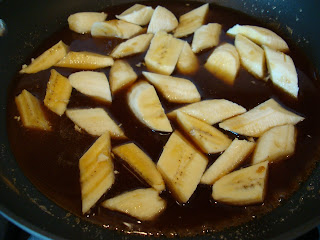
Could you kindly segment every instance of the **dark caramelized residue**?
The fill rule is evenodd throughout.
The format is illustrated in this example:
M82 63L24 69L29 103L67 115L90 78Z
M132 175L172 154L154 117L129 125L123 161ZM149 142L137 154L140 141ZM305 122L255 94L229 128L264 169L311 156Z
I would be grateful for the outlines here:
M314 163L313 158L319 144L319 112L316 108L320 105L319 90L315 82L312 78L312 70L305 57L297 53L292 44L290 53L298 70L300 91L299 101L292 100L277 90L268 83L256 79L242 68L233 87L229 86L214 77L202 67L212 50L205 51L199 54L201 66L198 72L193 76L185 76L176 71L172 75L190 79L194 81L203 99L218 98L224 98L237 103L249 109L272 97L279 101L284 105L306 117L304 121L298 124L298 138L296 152L291 158L270 166L267 194L264 204L244 207L230 206L215 202L211 196L211 187L200 184L187 204L179 206L167 191L160 195L168 202L166 211L152 222L141 222L126 215L105 209L96 204L88 216L82 216L81 211L81 200L79 179L78 160L92 144L96 138L89 135L75 131L73 123L64 115L60 117L45 109L55 131L49 132L36 131L23 128L21 123L14 118L18 114L14 99L22 90L26 89L43 101L50 73L50 69L34 74L17 75L13 82L9 91L8 106L8 131L13 153L24 173L39 190L59 205L73 213L88 220L108 228L129 232L138 231L169 235L174 232L183 235L197 234L210 230L218 230L228 226L237 225L250 220L255 216L259 216L268 212L278 205L281 200L287 198L299 187L299 183L307 177ZM156 162L161 154L162 148L168 139L170 135L154 132L142 125L133 115L128 108L126 100L126 89L113 96L113 101L111 105L105 105L96 101L73 90L68 108L85 107L101 107L107 110L115 120L121 123L126 135L139 146ZM72 32L66 27L46 41L37 50L32 57L35 57L62 39L74 51L89 51L105 54L109 54L114 47L123 40L116 39L104 39L92 38L89 34L83 35ZM252 19L238 13L215 6L211 6L208 21L222 24L223 31L219 42L232 42L235 40L225 35L226 30L236 24L244 24L261 25ZM148 186L133 175L119 160L115 158L116 180L110 191L103 196L100 202L128 190ZM199 5L199 3L189 4L177 3L151 2L151 6L162 5L172 11L177 17ZM135 66L143 60L145 53L127 59L141 79L141 72L147 68ZM123 5L106 9L109 20L132 5ZM179 106L169 103L160 97L161 102L167 112ZM78 70L60 68L54 68L65 77ZM211 164L219 155L208 156ZM109 76L109 68L99 70ZM190 44L193 36L185 38ZM113 147L120 143L112 140Z

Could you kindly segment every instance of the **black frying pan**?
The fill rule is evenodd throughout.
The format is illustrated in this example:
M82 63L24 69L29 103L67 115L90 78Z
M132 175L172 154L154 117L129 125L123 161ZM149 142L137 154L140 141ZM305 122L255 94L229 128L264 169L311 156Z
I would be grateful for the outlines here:
M10 150L6 130L6 112L7 90L11 80L36 47L45 39L65 25L69 14L79 11L96 11L104 9L109 5L119 4L123 2L136 2L128 0L109 1L93 0L63 0L47 1L33 0L28 1L18 0L13 1L5 0L0 2L0 18L5 21L7 28L5 35L0 38L0 96L1 100L0 107L1 114L0 123L1 142L0 151L0 212L21 226L50 238L59 239L64 238L71 239L128 239L128 236L101 228L77 218L56 205L39 192L24 175L17 164ZM318 163L307 181L303 182L299 190L279 207L266 216L237 227L233 227L212 235L198 237L198 239L233 239L237 238L246 239L292 239L306 232L320 223L320 167ZM305 53L316 68L320 70L320 48L319 43L320 39L318 27L319 19L320 2L316 0L312 1L274 0L263 1L251 0L212 0L208 2L235 9L257 18L262 22L266 22L273 28L278 28L285 38L297 43L298 48ZM315 149L313 154L315 159L320 159L319 149ZM320 81L318 72L314 72L314 77ZM135 236L129 236L136 239L141 237Z

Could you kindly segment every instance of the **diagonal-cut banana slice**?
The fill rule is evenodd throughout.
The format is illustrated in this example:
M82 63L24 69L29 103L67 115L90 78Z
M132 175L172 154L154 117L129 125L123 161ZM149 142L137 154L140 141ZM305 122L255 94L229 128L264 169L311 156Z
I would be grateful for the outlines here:
M222 26L220 24L216 23L210 23L206 25L203 25L195 31L192 43L192 51L196 53L198 53L202 51L203 50L217 46L219 43L221 31Z
M163 191L165 189L165 185L161 175L157 169L155 164L150 157L137 146L133 143L128 143L123 145L118 146L112 149L112 152L123 160L144 180L152 187L159 192Z
M158 73L167 75L171 75L174 70L181 52L184 45L184 41L174 38L173 36L162 31L158 31L152 39L150 47L145 57L145 61L147 68L151 71Z
M195 103L193 103L177 109L167 114L168 118L175 118L178 110L203 121L211 125L215 124L224 120L242 113L246 112L246 109L239 105L230 101L223 99L213 99L209 100L205 100Z
M235 40L235 46L239 54L241 62L241 65L256 77L262 79L267 80L267 78L264 79L265 73L265 59L264 50L261 48L256 44L247 38L240 34L237 34Z
M259 139L257 143L257 146L254 152L252 160L252 164L256 164L265 161L273 162L282 160L289 157L293 155L295 148L297 133L295 126L291 125L284 125L282 126L274 127L263 134Z
M148 72L143 71L142 73L150 83L152 83L155 87L161 94L162 96L170 102L181 103L191 103L200 101L201 97L196 87L190 80L164 75Z
M179 20L179 24L177 28L176 28L174 32L174 36L178 38L187 36L187 35L191 34L197 30L204 22L209 10L209 4L207 3L191 11L180 16Z
M199 62L197 57L192 50L188 42L185 42L181 52L176 66L179 71L184 74L194 74L199 68Z
M15 99L16 104L24 127L38 129L42 130L49 131L52 129L48 120L47 120L45 115L43 111L39 100L29 92L27 90L23 90Z
M149 23L154 11L152 7L147 6L139 4L136 4L129 8L119 15L116 15L116 18L135 24L142 26L146 25Z
M265 132L273 127L288 124L296 124L299 122L304 120L304 118L294 113L289 111L284 108L278 103L273 99L268 100L245 113L227 120L219 124L219 128L220 127L226 130L230 131L247 136L258 137L262 135Z
M111 57L116 58L121 58L129 56L140 53L145 52L149 46L152 38L153 38L153 34L142 34L137 36L127 40L128 41L123 42L115 47L110 55Z
M112 138L125 138L124 134L120 127L113 121L105 110L101 108L92 108L88 109L67 109L66 112L67 117L71 119L76 125L90 134L96 136L100 136L107 131L109 131Z
M175 131L170 137L168 141L164 147L164 149L157 163L157 167L161 174L169 189L174 196L178 201L182 203L186 203L189 199L196 189L200 181L202 175L208 163L207 158L195 149L179 132Z
M173 13L167 9L161 6L157 6L152 15L147 31L149 33L156 33L159 31L170 32L174 30L178 25L178 21Z
M165 114L160 101L158 97L154 87L150 84L146 82L138 82L133 86L131 90L128 94L128 101L130 109L141 122L151 129L157 131L168 132L172 132L172 128L170 122Z
M101 72L85 71L80 71L82 72L77 72L72 74L69 76L69 80L72 86L73 87L80 92L86 95L96 98L105 102L112 102L112 100L109 83L107 78L105 74Z
M50 68L66 56L69 50L69 47L61 41L59 41L59 42L36 58L36 59L32 60L31 64L28 66L24 65L20 71L19 73L29 73L27 74L35 73Z
M114 172L114 168L111 155L111 145L109 132L106 132L98 138L92 146L88 150L79 160L80 178L81 189L82 203L82 212L85 213L89 211L90 209L101 197L113 184L115 179Z
M115 37L123 39L128 39L140 33L142 33L143 29L141 26L124 21L120 20L114 20L116 19L102 22L96 22L92 25L91 30L91 35L94 37Z
M147 221L153 220L155 218L165 210L166 206L166 201L160 197L157 191L151 188L146 189L138 189L131 191L123 193L113 198L107 200L102 203L102 206L106 208L124 213L136 218L140 220Z
M253 150L255 146L255 143L244 140L239 140L236 138L222 155L208 168L204 174L201 179L201 183L206 184L212 184L222 177L229 173L239 166L249 155Z
M69 27L71 30L82 34L91 32L91 28L94 22L103 22L107 18L107 14L102 12L101 13L95 12L79 12L74 14L73 14L68 17L68 21Z
M282 38L272 31L268 29L262 27L247 25L241 25L237 24L231 28L226 33L232 36L236 36L237 34L241 34L256 43L260 45L265 45L273 49L285 52L289 50L289 48L287 44Z
M58 73L56 70L52 69L51 74L49 80L47 84L46 95L44 101L44 105L54 112L60 116L64 114L71 95L72 89L72 87L70 83L67 78Z
M279 88L287 93L291 96L297 98L299 89L298 84L298 77L295 66L291 57L281 52L273 50L265 46L264 47L268 70L270 74L270 77L274 85L275 85Z
M216 201L220 201L228 204L237 205L246 205L259 203L263 202L265 197L268 173L268 161L235 171L221 178L213 185L212 190L212 196Z
M90 52L74 52L70 51L67 55L54 65L54 66L58 67L62 67L78 69L89 70L93 70L101 68L103 68L111 66L114 62L112 58L108 56Z
M218 153L223 151L230 145L232 141L227 136L217 129L210 125L204 122L186 114L178 110L177 115L177 121L179 124L188 135L204 153L208 154L213 153Z

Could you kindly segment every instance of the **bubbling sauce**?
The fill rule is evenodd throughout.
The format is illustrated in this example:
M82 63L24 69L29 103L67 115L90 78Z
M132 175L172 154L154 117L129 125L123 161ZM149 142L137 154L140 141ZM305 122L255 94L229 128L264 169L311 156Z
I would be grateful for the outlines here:
M52 124L54 131L48 132L27 129L14 117L19 115L13 98L26 89L42 101L45 97L46 87L50 74L50 69L33 74L16 75L9 90L7 123L9 137L13 153L24 173L39 190L53 201L65 209L82 218L102 226L127 232L142 232L169 236L173 234L186 235L200 234L207 231L213 231L240 224L267 213L280 204L281 200L288 198L299 187L299 183L306 179L314 164L313 156L319 144L319 124L320 114L314 107L320 104L319 90L307 59L295 50L295 44L289 44L291 50L289 54L293 59L297 69L300 89L298 101L291 99L276 89L269 83L256 79L245 70L241 68L233 86L227 85L210 74L203 66L212 50L203 51L198 56L201 67L194 76L184 76L176 70L172 75L189 79L195 83L203 99L224 98L239 104L249 110L272 97L288 108L304 116L305 120L297 125L298 136L295 154L289 159L270 165L267 193L264 203L245 207L225 205L214 201L211 196L211 187L200 184L188 202L182 205L177 203L167 190L160 195L167 201L167 209L153 221L141 222L129 216L103 208L99 203L126 191L148 186L137 178L118 158L114 159L115 170L118 172L113 186L98 202L88 215L81 215L81 199L78 162L81 157L97 138L75 131L73 122L64 115L60 117L44 108L49 120ZM127 137L140 147L156 162L161 154L162 150L170 135L152 131L141 124L130 111L126 100L127 88L115 94L111 105L104 104L86 96L73 89L68 108L102 107L121 125ZM92 38L90 34L79 35L66 27L48 39L34 52L33 57L37 56L60 40L69 45L71 51L86 51L107 54L123 40L112 38ZM220 43L227 42L233 43L234 39L224 33L235 24L264 25L255 20L236 12L213 5L212 4L206 21L223 24ZM155 7L159 5L166 7L177 17L201 5L197 3L186 3L150 2L150 6ZM143 78L141 72L147 70L144 65L138 66L143 61L145 53L126 58L141 80ZM131 6L127 4L104 9L110 19L114 19L116 14L119 14ZM166 113L182 105L169 103L159 96ZM78 70L54 67L58 72L67 77ZM209 166L219 155L209 155ZM123 142L112 139L112 145L115 146ZM97 70L109 75L109 68ZM183 39L191 43L192 36ZM227 133L233 138L233 134Z

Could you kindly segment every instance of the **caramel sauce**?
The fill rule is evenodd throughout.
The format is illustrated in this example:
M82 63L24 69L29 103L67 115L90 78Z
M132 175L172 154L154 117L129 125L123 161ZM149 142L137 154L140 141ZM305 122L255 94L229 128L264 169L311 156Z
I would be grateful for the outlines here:
M300 182L306 179L316 161L314 155L319 145L319 124L320 114L316 108L320 102L319 88L313 76L313 71L307 59L295 49L295 44L290 44L291 54L297 69L300 89L298 101L292 100L275 88L272 84L256 79L245 70L241 68L234 86L229 86L206 71L203 66L212 49L202 52L198 55L201 66L194 76L186 76L176 71L171 75L189 79L195 83L203 99L224 98L250 109L272 97L288 108L307 118L297 125L298 133L296 152L291 158L270 165L267 194L263 204L243 207L226 205L214 201L211 196L211 186L199 185L189 202L183 205L178 204L167 190L160 195L167 201L167 210L151 222L142 222L124 214L107 210L100 206L100 202L126 191L149 186L136 177L120 159L114 158L115 169L118 173L114 185L99 201L87 216L81 214L81 200L78 161L97 138L75 131L73 122L64 115L60 117L44 108L45 112L53 126L54 131L46 132L26 129L14 117L19 115L13 99L25 88L43 102L50 73L50 69L34 74L17 75L13 81L9 90L8 104L7 127L12 150L23 172L40 191L57 204L78 216L102 226L127 232L143 232L168 235L176 234L183 235L193 235L216 230L246 222L257 216L265 214L273 209L298 189ZM139 145L156 163L170 135L152 131L141 124L130 111L126 100L127 88L115 94L111 105L107 105L82 94L73 89L68 108L102 107L119 123L129 139ZM43 43L34 53L33 57L37 56L60 40L69 45L71 51L87 51L104 54L109 54L115 46L124 40L112 38L93 38L88 34L83 35L75 33L65 27ZM235 24L264 25L255 20L235 12L211 4L207 22L216 22L222 24L220 43L227 42L233 43L234 39L224 33ZM183 3L151 2L151 6L161 5L173 12L177 17L199 6L199 2L187 5ZM139 79L143 79L141 72L147 70L144 65L137 67L143 61L145 53L126 58L138 75ZM132 5L128 4L109 8L104 11L109 14L108 19L112 19ZM166 113L182 105L169 103L160 96L161 101ZM54 67L58 72L66 77L79 70ZM209 155L209 166L220 154ZM97 70L109 75L109 68ZM192 35L183 39L191 43ZM112 140L113 147L122 142ZM226 133L232 138L237 137L230 133ZM173 123L174 129L178 127Z

